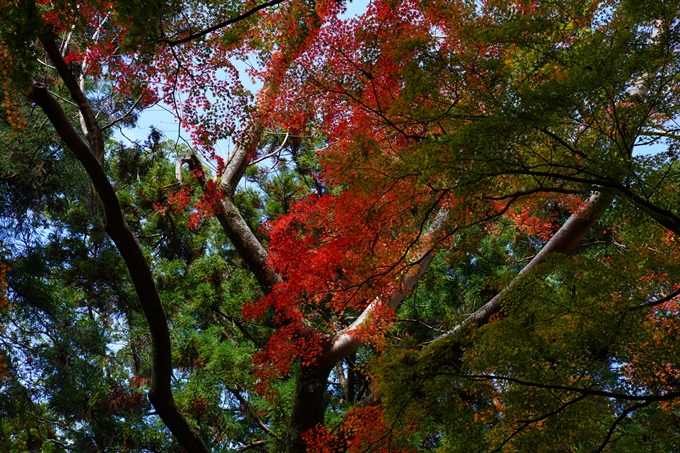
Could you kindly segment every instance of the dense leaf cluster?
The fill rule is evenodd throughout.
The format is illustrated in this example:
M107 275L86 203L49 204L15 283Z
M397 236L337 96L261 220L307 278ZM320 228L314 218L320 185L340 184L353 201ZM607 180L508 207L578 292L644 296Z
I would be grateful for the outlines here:
M680 34L677 1L582 0L546 1L372 0L364 13L347 17L345 1L86 1L0 1L0 451L128 451L413 452L526 451L675 451L680 433L679 213L678 110ZM154 104L161 101L190 133L190 141L173 140L152 127L145 141L127 141L125 133ZM244 88L242 65L259 85L255 95Z

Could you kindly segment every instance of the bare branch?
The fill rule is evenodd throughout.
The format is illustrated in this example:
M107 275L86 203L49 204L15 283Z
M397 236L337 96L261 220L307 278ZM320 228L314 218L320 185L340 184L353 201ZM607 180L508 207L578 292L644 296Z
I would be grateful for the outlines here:
M141 101L144 95L140 95L135 102L124 114L117 118L113 120L101 128L102 132L103 131L113 126L119 122L122 121L130 115L139 104Z
M244 452L249 450L266 451L268 450L265 447L267 443L270 443L266 440L256 440L258 441L253 441L243 445L236 450L238 452Z
M289 137L289 133L286 133L283 142L276 150L249 163L249 167L263 161L280 153L283 149Z

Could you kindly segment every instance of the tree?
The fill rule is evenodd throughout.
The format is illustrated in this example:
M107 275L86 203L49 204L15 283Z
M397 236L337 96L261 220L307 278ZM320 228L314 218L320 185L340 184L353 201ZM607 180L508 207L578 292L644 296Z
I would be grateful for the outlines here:
M553 450L669 450L677 440L677 238L680 233L676 144L678 5L672 2L500 2L374 1L363 16L343 20L341 2L50 2L3 2L0 23L4 107L3 210L6 224L22 234L3 238L11 307L6 313L2 347L10 379L3 381L3 435L9 450L141 450L386 451ZM160 99L175 107L181 122L192 130L194 149L175 147L153 131L147 143L120 147L109 137L113 127L134 123L137 114ZM257 58L252 75L263 83L255 99L240 84L233 58ZM213 153L215 143L229 136L237 143L226 161ZM277 176L253 164L275 158ZM635 155L635 148L655 144L652 155ZM238 189L244 177L257 189Z

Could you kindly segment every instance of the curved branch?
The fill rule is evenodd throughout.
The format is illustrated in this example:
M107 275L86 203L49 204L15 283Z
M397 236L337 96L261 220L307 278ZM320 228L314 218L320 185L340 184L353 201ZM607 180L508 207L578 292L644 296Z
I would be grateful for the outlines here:
M160 40L170 46L176 46L183 43L188 42L206 35L221 28L234 24L249 17L262 9L282 3L285 0L271 0L261 4L235 17L214 25L199 32L193 33L183 38L176 40L172 40L165 38Z
M279 436L268 427L266 425L262 420L249 402L241 395L240 390L235 390L228 388L229 392L237 399L246 410L255 420L258 425L262 429L274 439L282 445L283 441L280 436Z
M128 269L149 327L152 343L153 372L149 398L160 417L178 441L187 451L209 453L208 449L199 436L189 425L175 404L171 386L172 367L170 339L166 316L148 264L140 247L124 218L117 196L98 158L77 133L60 105L50 94L44 84L35 82L29 96L44 112L65 144L75 155L84 167L101 202L106 230L123 258Z
M644 402L635 404L625 409L613 423L599 448L594 453L598 453L602 452L610 441L611 437L619 423L625 419L628 415L637 410L645 407L650 405L653 401L646 401Z
M589 395L579 395L579 396L567 402L562 404L561 406L550 412L542 415L533 419L521 421L522 425L511 433L508 437L506 437L500 445L495 449L491 453L501 452L505 445L522 431L532 424L538 423L552 416L557 414L562 411L584 399Z
M54 37L46 34L41 34L39 39L43 47L52 61L60 77L63 81L73 99L78 107L85 128L84 132L88 140L90 150L101 164L104 158L104 143L101 131L95 114L89 101L80 87L80 84L73 77L67 66L59 49L55 42Z
M284 138L284 139L282 143L276 150L257 159L253 161L248 164L250 166L254 165L263 161L280 153L284 148L285 144L286 144L289 137L289 133L287 131Z

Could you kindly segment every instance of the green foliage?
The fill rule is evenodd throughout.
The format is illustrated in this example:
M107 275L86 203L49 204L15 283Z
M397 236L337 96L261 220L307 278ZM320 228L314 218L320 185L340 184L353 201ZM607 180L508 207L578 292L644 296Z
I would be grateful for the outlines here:
M336 21L343 2L283 2L229 26L176 45L181 39L249 10L254 4L230 1L0 1L0 264L8 266L9 304L0 313L0 451L182 451L178 442L147 399L156 366L145 303L109 233L90 179L70 149L56 137L66 131L26 96L34 80L44 84L74 126L87 109L76 90L88 98L106 145L103 167L128 225L148 265L170 332L173 395L181 415L212 451L293 451L310 431L320 435L310 448L344 451L599 451L636 452L677 450L680 352L678 313L680 176L677 151L678 33L677 2L375 1L362 18ZM217 141L230 136L239 152L247 150L245 176L232 195L222 184L224 161L203 174L189 158L195 152L152 129L145 142L119 143L111 139L115 127L134 126L140 112L161 98L182 112L204 159ZM574 214L582 215L594 192L614 201L569 255L552 254L539 265L526 268ZM251 257L231 243L240 234L223 225L237 214L219 210L220 197L230 197L255 239L275 252L268 262L258 247ZM255 57L259 63L250 73L265 82L256 104L241 84L232 59ZM50 39L62 47L68 73L56 74L40 41ZM342 339L363 345L345 353L333 352ZM476 316L495 299L501 307L488 317ZM258 282L263 267L280 285ZM650 155L635 155L634 148L654 144ZM82 135L93 148L97 139L92 130Z

